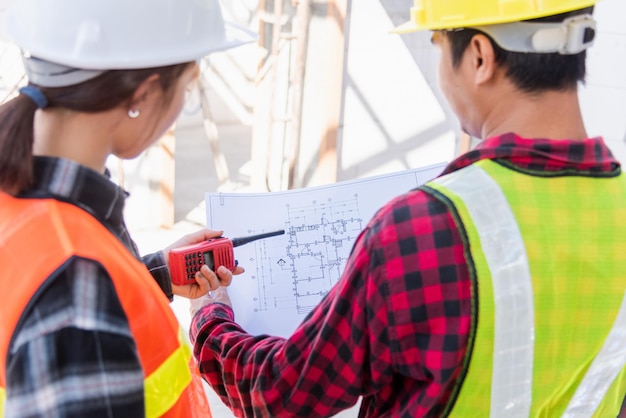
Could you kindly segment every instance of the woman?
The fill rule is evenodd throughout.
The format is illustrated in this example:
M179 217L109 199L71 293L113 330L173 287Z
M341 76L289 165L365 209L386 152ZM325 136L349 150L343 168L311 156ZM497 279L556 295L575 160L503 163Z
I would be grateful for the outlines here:
M173 294L194 298L229 282L241 270L218 269L217 275L205 265L196 276L197 284L178 286L172 284L167 266L169 249L219 236L221 231L204 230L188 235L163 251L141 259L125 225L122 212L127 193L110 181L105 165L109 154L126 159L134 158L157 140L173 123L184 105L185 94L199 76L196 60L209 53L253 40L251 33L223 22L218 0L92 0L88 2L80 0L22 0L7 12L7 31L22 50L29 84L11 101L0 107L0 286L7 301L0 306L0 416L24 418L42 416L75 417L210 416L201 385L193 384L189 350L169 304Z

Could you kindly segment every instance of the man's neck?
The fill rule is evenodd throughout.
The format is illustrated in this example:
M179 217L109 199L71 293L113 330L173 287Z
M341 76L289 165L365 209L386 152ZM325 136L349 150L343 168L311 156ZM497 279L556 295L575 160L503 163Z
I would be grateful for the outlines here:
M573 89L565 91L551 91L533 95L516 93L501 96L505 99L492 109L483 125L482 138L487 138L511 132L525 138L566 139L578 140L587 138L587 133L584 124L580 108L577 91Z

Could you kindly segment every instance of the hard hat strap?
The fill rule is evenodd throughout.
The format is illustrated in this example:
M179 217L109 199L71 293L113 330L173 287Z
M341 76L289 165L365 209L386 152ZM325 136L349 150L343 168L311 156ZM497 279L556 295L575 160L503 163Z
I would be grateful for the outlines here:
M531 53L557 53L565 55L576 54L581 52L592 45L595 38L596 28L596 20L590 15L579 15L557 23L537 22L517 22L471 27L489 35L502 48L509 51Z
M64 87L78 84L96 77L105 72L101 70L87 70L74 68L44 60L23 54L23 59L25 71L30 83L43 87Z

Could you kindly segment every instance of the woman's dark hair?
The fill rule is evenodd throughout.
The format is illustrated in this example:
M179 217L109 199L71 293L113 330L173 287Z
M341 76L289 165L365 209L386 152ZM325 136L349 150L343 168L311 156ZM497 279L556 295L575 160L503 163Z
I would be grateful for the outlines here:
M531 53L513 52L502 49L491 37L483 33L490 41L494 49L496 62L506 69L506 74L513 82L516 87L522 91L531 93L549 90L557 90L561 91L575 88L578 82L584 82L586 73L586 51L571 55L562 55L558 53ZM457 31L444 31L451 44L452 60L454 66L458 67L467 48L474 36L483 32L470 28ZM567 18L575 16L593 13L593 6L565 13L527 21L532 22L561 22Z
M192 63L185 63L155 68L131 70L110 70L95 78L73 86L53 88L38 87L48 100L48 108L56 107L83 112L94 113L109 110L128 102L129 107L132 95L142 82L152 75L157 74L167 100L175 94L173 87L178 79ZM12 194L16 194L31 186L33 179L33 129L34 115L37 107L31 99L24 95L19 95L0 107L0 190Z

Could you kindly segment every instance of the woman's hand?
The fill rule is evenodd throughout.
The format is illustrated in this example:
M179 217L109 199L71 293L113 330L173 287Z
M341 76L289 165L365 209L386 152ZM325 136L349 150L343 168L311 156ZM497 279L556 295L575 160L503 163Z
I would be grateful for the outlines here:
M220 287L230 285L233 276L244 272L243 268L237 265L232 272L222 265L218 269L217 274L210 269L208 265L203 265L200 270L196 273L195 278L196 283L181 285L172 284L172 293L176 295L192 299L199 298ZM169 246L162 251L163 257L169 269L169 250L176 248L199 243L211 239L221 237L223 232L205 228L196 232L186 235Z
M223 233L223 231L205 228L190 234L185 235L183 237L167 247L162 251L165 262L169 268L169 253L172 249L189 245L195 244L211 239L221 237Z

